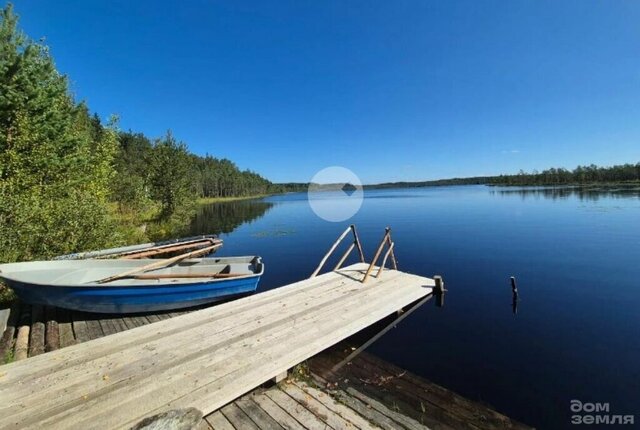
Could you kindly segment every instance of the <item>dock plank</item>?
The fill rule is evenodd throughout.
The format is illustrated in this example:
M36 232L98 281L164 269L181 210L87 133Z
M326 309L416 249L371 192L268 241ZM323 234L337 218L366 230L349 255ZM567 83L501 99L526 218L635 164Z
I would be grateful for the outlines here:
M371 422L365 419L355 411L338 402L329 395L307 384L297 381L292 384L303 393L311 397L328 409L337 414L344 419L352 423L360 429L379 429L380 427L376 423L375 427Z
M282 391L278 389L266 391L265 395L277 405L288 412L293 417L305 428L309 430L324 430L330 427L314 414L308 410L302 405Z
M432 280L392 270L387 271L382 279L372 278L365 284L358 282L367 266L361 263L316 278L168 319L76 345L2 367L6 375L0 382L0 394L4 399L0 409L0 427L15 428L43 427L58 428L127 428L147 416L178 407L195 407L207 414L223 407L222 413L233 425L235 419L255 423L240 406L229 403L266 381L373 323L431 293ZM88 319L85 327L92 338L98 330L105 334L97 321ZM334 422L350 422L332 410ZM12 383L19 380L19 387Z
M264 430L283 430L284 428L275 420L255 403L250 396L245 396L233 402L261 429Z
M44 307L40 305L33 305L31 314L32 320L31 325L28 355L35 356L45 352L45 334L44 311Z
M238 406L232 403L222 408L222 413L233 425L236 429L251 430L260 430L260 428L252 421L250 417L245 414Z
M212 414L206 417L205 418L206 422L215 430L237 430L233 426L228 420L220 411L217 411Z
M328 399L321 401L312 395L307 391L301 389L298 385L285 383L280 385L283 391L324 421L330 426L335 429L343 429L350 428L364 430L374 430L380 428L367 422L354 412L349 410L350 414L346 417L336 411L334 407L328 407L328 403L332 402ZM340 412L346 412L344 407Z
M277 404L270 398L263 393L257 393L252 395L252 399L267 413L278 422L281 426L287 430L305 430L305 428L284 409Z

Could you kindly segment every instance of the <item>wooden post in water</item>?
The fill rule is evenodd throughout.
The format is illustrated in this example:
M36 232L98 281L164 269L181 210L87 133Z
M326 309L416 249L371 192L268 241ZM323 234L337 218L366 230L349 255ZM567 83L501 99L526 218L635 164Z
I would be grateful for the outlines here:
M519 295L517 287L516 280L514 276L510 276L510 280L512 291L512 310L514 315L517 314L517 309L519 297Z
M434 293L434 294L436 298L436 302L435 302L437 307L443 307L444 305L444 295L445 291L444 286L444 280L443 282L441 275L437 275L433 278L435 282Z

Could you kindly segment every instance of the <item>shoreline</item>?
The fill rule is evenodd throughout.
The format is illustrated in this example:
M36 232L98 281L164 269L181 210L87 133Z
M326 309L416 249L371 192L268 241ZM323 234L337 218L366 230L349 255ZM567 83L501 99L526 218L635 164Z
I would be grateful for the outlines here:
M201 205L211 204L216 203L222 203L235 201L246 200L250 200L263 198L271 196L276 194L260 194L256 195L246 196L224 197L201 197L196 199L196 204Z

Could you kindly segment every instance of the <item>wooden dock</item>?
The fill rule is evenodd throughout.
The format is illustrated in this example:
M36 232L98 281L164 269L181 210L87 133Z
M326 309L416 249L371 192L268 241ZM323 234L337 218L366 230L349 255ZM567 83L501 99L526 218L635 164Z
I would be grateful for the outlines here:
M359 263L345 268L263 293L153 323L16 362L0 367L0 428L129 428L143 418L166 410L184 407L195 407L207 415L226 405L264 383L342 340L432 293L434 280L393 270L383 271L380 277L371 276L365 284L360 282L370 265Z

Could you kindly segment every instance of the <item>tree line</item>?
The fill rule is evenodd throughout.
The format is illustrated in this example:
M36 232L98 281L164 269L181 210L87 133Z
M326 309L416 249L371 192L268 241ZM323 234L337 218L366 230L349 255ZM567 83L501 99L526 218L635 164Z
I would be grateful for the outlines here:
M553 168L547 169L541 172L535 171L528 173L521 170L517 175L501 175L496 177L492 177L487 183L497 185L581 185L599 183L611 183L640 182L640 162L633 164L629 163L607 167L600 167L593 164L586 166L579 166L572 170L561 168Z
M178 141L169 131L164 137L153 140L141 133L129 132L119 132L118 139L119 147L116 153L114 165L117 172L112 185L113 190L112 199L124 208L134 209L146 206L150 201L160 202L164 218L170 216L187 203L198 198L240 197L262 195L272 192L276 187L269 181L258 174L249 170L242 171L230 160L216 158L210 155L200 156L189 152L186 145Z
M518 174L508 175L466 177L414 182L396 182L365 185L364 189L400 188L430 186L463 185L480 185L533 186L577 185L616 183L635 183L640 182L640 162L633 164L625 164L606 167L600 167L593 164L586 166L579 166L572 170L561 168L551 168L539 172L535 170L529 174L521 170Z
M18 28L18 19L10 3L0 11L0 238L0 261L4 262L45 258L60 254L158 238L176 233L175 225L188 225L196 198L245 196L269 193L279 189L255 172L241 170L230 160L193 154L169 132L163 137L151 139L140 133L119 131L115 117L105 123L83 102L76 101L70 92L68 78L58 71L47 46L28 37Z

